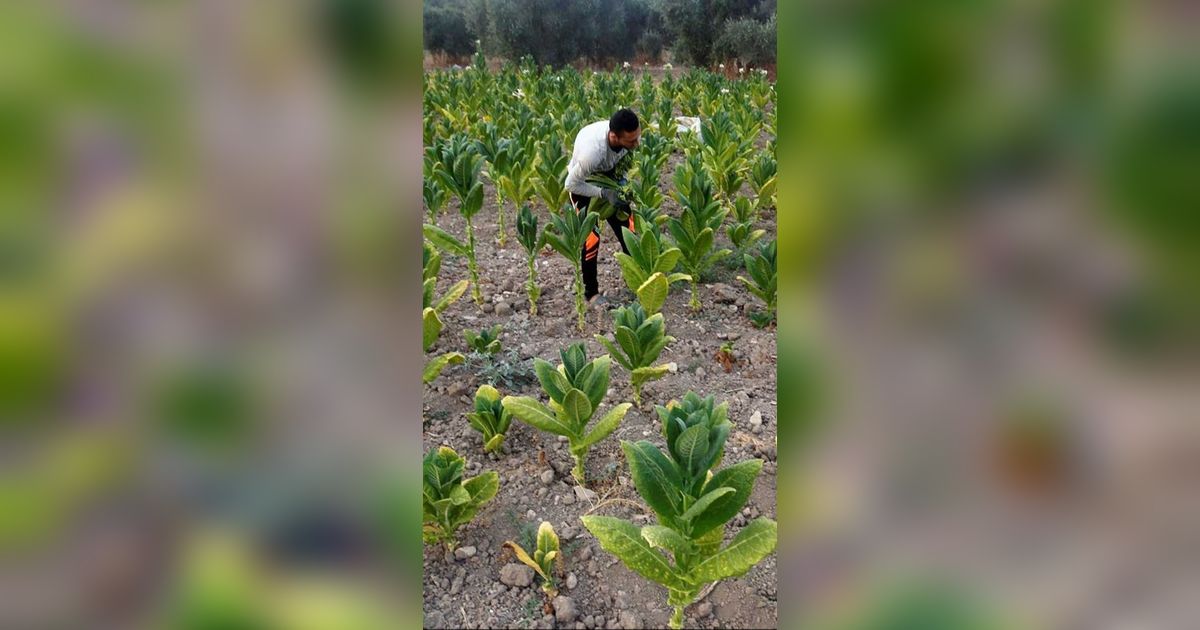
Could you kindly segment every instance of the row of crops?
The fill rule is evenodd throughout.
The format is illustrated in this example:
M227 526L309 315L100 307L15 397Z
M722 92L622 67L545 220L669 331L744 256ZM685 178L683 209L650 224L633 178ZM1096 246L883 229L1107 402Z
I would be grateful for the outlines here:
M562 256L572 268L578 331L586 329L580 254L588 234L615 209L598 200L583 214L575 212L563 187L572 143L579 129L623 107L634 108L642 122L642 145L617 166L617 179L594 179L599 186L618 187L631 204L634 230L623 229L629 253L617 253L622 278L636 301L613 312L611 336L594 336L608 353L588 361L583 342L562 348L559 366L535 357L538 397L504 395L491 384L480 385L466 420L481 434L485 451L498 454L513 419L566 439L576 464L571 474L579 485L587 484L586 453L618 428L632 404L608 387L613 361L629 373L633 401L640 405L642 384L668 376L668 365L654 365L673 337L667 335L663 310L672 284L690 286L689 313L704 309L704 282L721 262L762 302L762 309L750 314L758 327L774 321L776 244L759 225L775 207L775 90L764 74L741 72L732 78L695 69L658 80L635 72L587 73L539 68L527 61L490 73L481 67L425 74L425 170L424 345L428 353L438 344L444 311L468 292L481 311L484 304L477 258L485 248L504 247L513 235L527 256L529 314L537 318L541 287L535 260L547 247ZM776 522L757 518L723 546L725 527L744 507L763 462L754 458L719 469L731 427L726 404L689 392L657 409L666 450L647 440L621 443L636 490L657 517L657 524L642 526L617 518L584 515L583 522L604 548L637 573L667 588L672 627L681 627L683 610L718 580L743 574L775 549ZM456 531L496 494L501 479L494 470L466 479L465 460L447 445L429 449L424 466L425 542L444 542L450 550L459 543ZM508 542L516 557L537 572L547 596L557 596L563 558L553 526L543 521L533 550ZM468 274L440 295L437 286L444 255L462 257ZM448 352L427 360L425 382L433 382L447 365L464 362L462 353ZM475 233L482 221L496 226L496 244L479 241ZM676 116L699 117L698 131L681 126ZM486 204L485 182L493 186L495 204ZM446 219L455 208L463 221Z

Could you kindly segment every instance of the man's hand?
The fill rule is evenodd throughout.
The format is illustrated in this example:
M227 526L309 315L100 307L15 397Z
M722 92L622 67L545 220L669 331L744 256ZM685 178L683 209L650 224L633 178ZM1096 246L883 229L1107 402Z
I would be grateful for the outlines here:
M601 189L601 195L603 199L613 206L619 209L623 206L628 206L627 202L623 199L617 190L604 188L605 189Z

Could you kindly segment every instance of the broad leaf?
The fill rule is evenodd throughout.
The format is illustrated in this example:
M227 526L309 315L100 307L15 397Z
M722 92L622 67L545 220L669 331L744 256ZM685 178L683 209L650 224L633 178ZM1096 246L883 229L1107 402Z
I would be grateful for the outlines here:
M698 537L714 528L722 526L739 512L749 498L753 484L762 467L762 460L755 459L745 461L728 467L716 473L705 485L705 489L711 488L730 487L736 491L720 497L712 503L706 511L692 520L692 536Z
M573 428L576 434L581 433L585 424L590 417L593 411L591 404L583 392L572 387L567 392L562 404L562 410L559 417Z
M468 280L464 279L452 286L433 308L436 312L441 313L452 303L460 298L465 292L469 284Z
M550 412L545 406L532 398L507 396L501 402L512 415L538 429L558 435L562 435L571 438L578 438L574 428L565 424L555 414Z
M598 442L612 433L618 426L632 405L629 403L622 403L612 409L604 415L582 441L582 445L589 446Z
M661 310L667 296L668 290L668 282L666 276L660 272L655 272L636 291L637 297L643 308L649 314L656 313Z
M427 384L435 380L440 373L449 365L454 364L459 364L465 362L465 356L457 352L450 352L439 356L429 361L426 365L423 372L423 383Z
M709 437L709 427L704 424L698 424L688 428L680 434L675 443L675 453L679 464L692 474L699 472L699 468L708 451Z
M664 364L658 366L638 368L631 371L631 382L637 385L654 380L662 377L669 372L669 366Z
M693 548L692 543L673 529L660 525L648 525L641 528L641 535L651 546L667 550L677 559L684 553Z
M434 225L426 224L423 227L424 236L437 247L442 250L450 252L460 256L466 256L468 252L467 246L456 238L444 230Z
M773 551L777 542L777 523L765 518L760 518L754 520L735 536L728 546L704 560L695 566L690 577L697 583L710 582L730 577L740 576Z
M697 516L701 514L715 501L721 497L735 491L729 487L722 487L708 492L698 499L680 518L684 521L691 521Z
M467 490L471 497L472 504L479 505L488 501L494 497L498 491L499 481L499 474L495 471L488 471L480 475L467 480L463 483L463 487Z
M649 442L644 440L636 443L622 441L621 445L630 466L631 474L638 492L647 503L666 524L670 525L682 511L681 504L682 498L679 493L679 488L682 482L677 468L659 449Z
M550 398L556 402L561 403L570 385L565 376L560 372L550 363L542 359L534 359L534 366L535 373L540 383Z
M631 523L617 518L590 515L581 517L585 526L598 540L604 550L618 557L627 567L649 579L665 586L678 589L687 588L688 584L662 554L654 550L642 536L638 527Z

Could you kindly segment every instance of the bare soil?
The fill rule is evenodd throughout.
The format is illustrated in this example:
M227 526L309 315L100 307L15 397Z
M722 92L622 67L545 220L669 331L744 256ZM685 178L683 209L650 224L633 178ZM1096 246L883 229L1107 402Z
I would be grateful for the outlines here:
M475 555L459 560L439 546L427 545L424 558L424 608L426 628L581 628L666 627L670 615L666 590L634 573L600 547L578 518L585 514L605 514L649 524L654 519L632 484L618 442L646 439L661 445L661 425L652 407L692 391L728 402L733 429L727 443L724 465L759 457L766 462L743 513L726 527L727 540L755 516L776 517L776 339L774 330L754 328L746 314L764 306L735 279L738 272L719 262L700 287L701 312L689 311L687 283L675 283L663 309L668 334L677 339L663 351L659 362L675 362L678 371L643 387L643 408L632 408L615 434L591 449L586 462L588 484L595 496L578 497L570 472L573 462L565 442L514 420L499 456L484 454L480 435L469 427L464 415L472 410L474 392L485 380L480 373L484 358L472 355L465 364L450 367L425 390L423 405L423 448L450 445L468 460L468 476L495 469L501 480L498 495L458 532L460 546L476 548ZM586 331L576 329L571 263L555 253L542 252L536 265L542 290L537 317L530 317L525 289L525 253L512 234L513 208L507 204L509 238L505 247L498 246L495 192L488 184L484 209L473 219L484 308L475 305L468 294L444 312L445 329L432 353L466 350L461 331L503 324L502 351L495 361L506 362L514 383L496 383L502 394L544 396L532 374L533 356L559 363L559 349L582 340L591 359L605 352L592 335L611 334L610 313L589 309ZM772 554L742 577L721 582L706 597L686 610L685 628L771 628L777 625L776 555ZM560 593L572 599L577 614L573 621L559 622L536 581L528 587L509 587L499 581L500 569L516 559L502 545L529 535L543 519L553 523L565 553L561 585L574 573L576 586ZM601 292L618 305L631 301L613 254L621 249L607 226L600 235L599 280ZM610 388L601 410L632 399L628 373L614 363ZM439 290L467 276L466 261L443 253ZM453 200L438 218L439 226L463 238L466 226ZM734 361L728 372L714 356L724 343L732 343ZM760 224L769 239L776 236L774 209L763 211ZM671 190L670 177L682 156L673 153L662 175L663 192ZM676 217L680 208L669 199L662 211ZM759 412L762 426L752 427L750 417ZM547 222L546 209L538 207L540 225ZM554 479L546 485L540 476L549 469ZM730 247L722 232L717 247Z

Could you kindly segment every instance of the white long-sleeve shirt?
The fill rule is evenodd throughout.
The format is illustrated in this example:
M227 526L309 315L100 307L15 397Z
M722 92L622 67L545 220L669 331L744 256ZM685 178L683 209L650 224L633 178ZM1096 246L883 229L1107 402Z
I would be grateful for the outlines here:
M585 178L595 173L607 171L613 168L628 151L623 148L613 152L608 143L609 120L603 120L584 126L576 136L564 186L570 192L581 196L596 197L601 194L602 188L586 182Z

